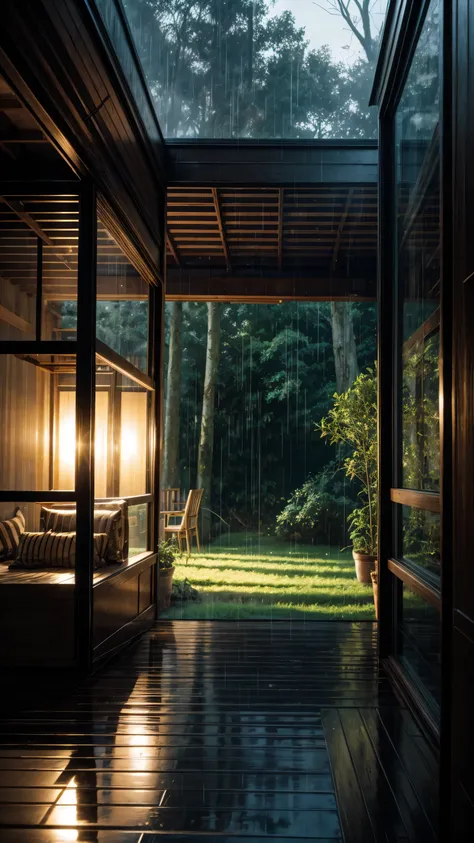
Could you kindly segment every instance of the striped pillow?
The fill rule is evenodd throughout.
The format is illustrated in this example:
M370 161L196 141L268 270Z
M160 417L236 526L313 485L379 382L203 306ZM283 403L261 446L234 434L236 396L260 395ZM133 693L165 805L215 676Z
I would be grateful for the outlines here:
M16 553L20 540L21 535L24 533L26 524L24 515L18 507L12 519L0 522L0 561L4 561L14 557Z
M109 538L107 550L106 561L112 563L120 563L125 562L123 517L122 510L114 507L108 509L100 508L104 505L97 505L94 511L94 533L107 533ZM40 525L44 531L51 531L57 533L71 532L76 530L76 509L42 507L40 517Z
M74 568L76 561L76 532L58 533L48 532L24 532L21 537L15 561L10 564L10 568L23 568L27 569L46 568ZM104 565L108 542L108 535L104 533L94 534L94 568Z

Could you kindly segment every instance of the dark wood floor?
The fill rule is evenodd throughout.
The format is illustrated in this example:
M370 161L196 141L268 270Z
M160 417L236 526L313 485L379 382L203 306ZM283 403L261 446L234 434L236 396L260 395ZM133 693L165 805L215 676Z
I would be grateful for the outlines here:
M177 843L218 838L221 843L247 843L251 840L368 843L372 841L434 841L436 820L436 760L409 713L400 708L386 678L378 672L375 627L369 623L315 622L179 622L163 622L94 679L78 687L57 687L29 676L26 685L4 690L0 726L0 840L4 843L65 843L70 840L103 843L157 843L171 838Z

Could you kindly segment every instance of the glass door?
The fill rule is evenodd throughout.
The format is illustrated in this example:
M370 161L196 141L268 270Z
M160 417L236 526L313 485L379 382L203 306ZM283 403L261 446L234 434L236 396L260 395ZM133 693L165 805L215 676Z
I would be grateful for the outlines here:
M391 557L387 564L394 577L394 615L393 656L435 724L439 722L440 662L441 533L440 464L440 132L440 51L439 0L429 4L394 117L392 128L394 141L396 226L394 302L395 326L393 423L394 439L391 499L393 532Z

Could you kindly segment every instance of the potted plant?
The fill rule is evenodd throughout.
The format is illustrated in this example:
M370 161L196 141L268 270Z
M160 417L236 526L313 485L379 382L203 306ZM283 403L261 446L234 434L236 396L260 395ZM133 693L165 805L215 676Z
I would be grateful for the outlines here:
M173 576L175 569L175 561L178 551L176 543L170 539L159 543L158 548L159 582L158 605L158 609L162 611L169 608L171 599Z
M319 425L321 436L326 437L333 444L345 446L346 454L343 460L343 467L349 479L358 481L360 488L358 492L359 505L348 515L349 533L352 544L357 578L359 582L370 583L374 572L376 585L377 525L377 458L376 447L377 403L376 370L371 368L359 375L351 387L344 393L335 395L333 407Z

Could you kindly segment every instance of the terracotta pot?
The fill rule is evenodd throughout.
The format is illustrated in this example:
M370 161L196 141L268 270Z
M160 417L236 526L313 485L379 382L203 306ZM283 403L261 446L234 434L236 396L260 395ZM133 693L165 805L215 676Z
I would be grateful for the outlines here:
M357 579L360 583L370 584L371 580L371 571L375 571L376 563L376 556L360 553L353 551L352 554L354 559Z
M158 601L158 609L162 611L170 607L171 598L174 569L176 568L173 567L168 569L160 569L159 572Z
M378 621L378 577L376 571L371 571L370 576L372 581L375 613L376 618Z

